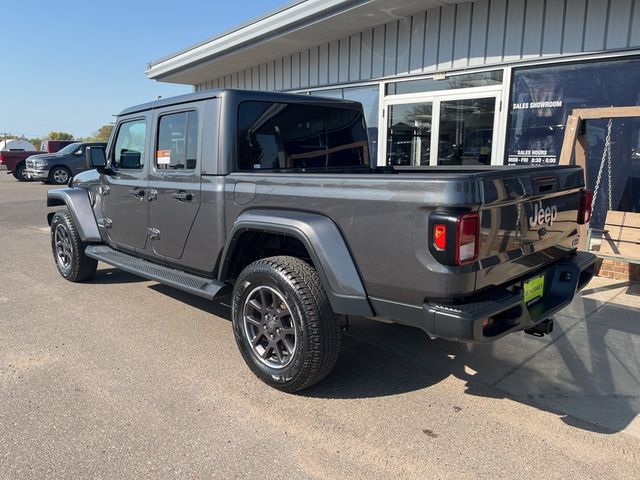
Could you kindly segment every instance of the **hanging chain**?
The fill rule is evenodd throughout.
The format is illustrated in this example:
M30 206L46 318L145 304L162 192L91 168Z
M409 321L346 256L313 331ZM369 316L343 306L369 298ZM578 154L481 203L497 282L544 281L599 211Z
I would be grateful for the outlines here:
M609 119L603 152L596 181L592 203L592 212L596 204L597 196L599 192L603 172L606 162L608 173L608 210L612 211L612 176L611 153L611 143L612 119Z
M618 246L619 247L623 230L624 227L627 214L627 211L625 211L624 210L622 219L620 223L621 223L620 227L616 241Z

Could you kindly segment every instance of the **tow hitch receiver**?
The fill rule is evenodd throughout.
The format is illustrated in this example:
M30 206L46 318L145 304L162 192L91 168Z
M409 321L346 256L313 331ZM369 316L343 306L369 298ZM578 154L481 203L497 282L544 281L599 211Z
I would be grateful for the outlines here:
M525 330L525 333L538 337L542 337L549 334L553 331L553 319L546 319L536 325L532 328Z

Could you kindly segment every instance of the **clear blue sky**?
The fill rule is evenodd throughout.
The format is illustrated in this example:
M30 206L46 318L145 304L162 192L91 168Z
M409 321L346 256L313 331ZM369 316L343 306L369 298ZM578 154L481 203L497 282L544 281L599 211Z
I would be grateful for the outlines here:
M201 0L115 0L98 2L72 0L48 1L22 0L7 2L2 7L0 30L0 131L31 137L41 137L51 130L66 131L77 137L87 136L113 119L112 115L129 106L155 99L159 95L166 97L192 92L191 86L161 83L147 79L144 72L148 63L187 47L289 3L289 0L243 0L223 1Z

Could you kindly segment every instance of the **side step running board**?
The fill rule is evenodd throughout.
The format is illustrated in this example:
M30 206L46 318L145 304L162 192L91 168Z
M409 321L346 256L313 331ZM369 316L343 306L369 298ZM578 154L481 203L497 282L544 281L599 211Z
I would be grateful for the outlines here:
M115 250L105 245L90 245L84 250L87 256L111 265L125 271L208 299L213 299L218 292L226 284L211 279L190 274L170 267L159 265L143 259Z

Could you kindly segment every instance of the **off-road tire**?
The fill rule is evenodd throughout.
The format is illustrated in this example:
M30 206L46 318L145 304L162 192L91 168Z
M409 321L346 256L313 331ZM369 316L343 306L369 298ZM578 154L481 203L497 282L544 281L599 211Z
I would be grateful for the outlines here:
M48 182L57 185L64 185L68 183L71 177L71 173L68 168L60 166L55 166L50 170L48 178Z
M61 210L56 212L52 218L51 225L51 243L54 260L59 273L66 279L72 282L82 282L94 276L97 268L97 260L87 257L84 253L86 245L80 238L73 219L69 213ZM63 249L65 253L60 253L61 244L64 244Z
M277 256L259 260L249 265L240 274L233 289L232 315L235 338L243 358L253 373L270 386L285 392L295 392L307 388L321 380L333 369L339 355L341 332L322 284L316 272L309 264L295 257ZM260 287L266 287L276 291L283 299L291 313L295 327L296 347L287 365L279 368L272 368L261 361L248 336L244 314L247 298Z

